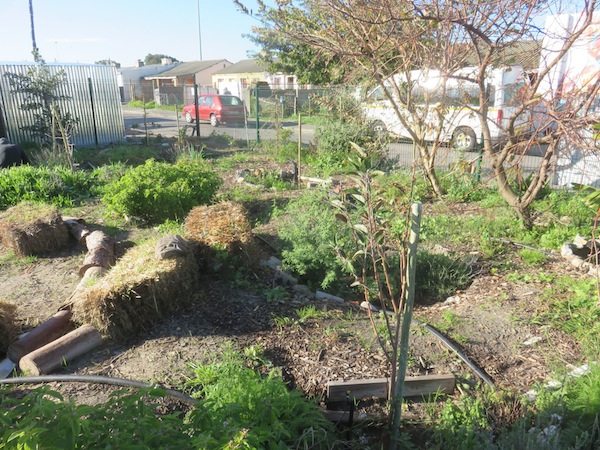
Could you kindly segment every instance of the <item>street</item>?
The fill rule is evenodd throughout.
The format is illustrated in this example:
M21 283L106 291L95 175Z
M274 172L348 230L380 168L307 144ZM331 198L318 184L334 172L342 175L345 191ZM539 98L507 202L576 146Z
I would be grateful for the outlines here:
M127 137L145 137L147 127L149 138L159 135L166 137L176 137L185 129L186 135L190 136L195 128L195 124L188 124L177 112L157 109L147 109L145 122L143 109L130 107L123 105L122 109ZM252 141L257 141L257 132L255 120L249 120L247 128L239 126L230 126L226 124L221 124L217 127L213 127L208 123L200 123L200 137L206 137L213 133L230 135L233 139ZM271 123L261 121L258 132L260 139L269 140L276 139L277 132ZM314 139L314 125L306 124L302 126L301 142L306 145ZM288 121L282 123L283 128L292 130L291 140L298 141L299 128L296 122Z
M130 107L123 105L123 113L127 137L145 137L147 127L149 139L159 135L163 137L176 137L185 129L186 136L190 136L195 128L195 124L187 124L183 118L175 112L157 109L146 109L146 120L144 124L144 113L143 109ZM250 120L247 128L239 126L230 126L223 124L213 128L209 123L200 123L200 137L207 137L213 133L220 134L226 134L237 140L252 142L257 140L257 131L255 121ZM466 153L462 154L452 149L441 147L436 158L436 166L442 168L450 168L460 161L464 161L473 168L476 164L478 153ZM415 158L413 144L406 142L393 142L388 144L388 155L402 167L411 167ZM519 165L525 173L536 171L539 165L540 156L533 156L544 152L540 150L519 158ZM261 120L258 132L261 140L273 140L277 138L277 132L271 123ZM304 146L314 141L315 126L311 124L302 124L301 140ZM291 140L297 142L299 131L298 123L288 121L282 123L283 128L292 131ZM489 167L489 158L484 156L481 168L484 170Z

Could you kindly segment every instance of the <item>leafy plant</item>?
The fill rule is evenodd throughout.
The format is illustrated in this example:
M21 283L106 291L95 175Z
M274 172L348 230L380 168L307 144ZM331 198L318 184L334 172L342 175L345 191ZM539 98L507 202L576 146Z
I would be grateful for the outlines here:
M194 372L195 376L188 384L194 391L193 395L200 398L200 404L188 417L190 426L194 433L193 443L199 448L223 448L230 443L239 441L240 448L304 448L309 445L313 448L328 449L334 434L333 427L320 412L316 404L306 401L298 391L289 391L277 370L272 370L264 377L257 372L244 366L243 359L232 353L224 355L220 362L209 365L196 365Z
M161 163L151 159L143 165L129 169L121 179L106 186L102 201L112 212L136 218L142 219L151 223L159 223L169 219L183 219L194 206L210 203L221 183L219 177L206 164L203 160L179 160L176 164Z
M6 208L17 204L22 201L43 202L49 202L57 206L71 206L83 199L90 197L95 181L95 174L81 171L75 172L65 166L48 167L44 166L36 167L24 165L7 169L0 169L0 208Z
M457 290L463 289L470 284L473 276L473 270L469 265L462 261L443 254L430 253L426 251L419 251L417 256L416 289L416 297L421 303L433 302L443 300L450 296L455 294Z
M283 244L282 259L285 268L294 272L300 276L304 282L310 285L319 285L323 288L330 286L346 274L342 264L336 255L334 248L347 248L350 243L350 236L347 230L341 228L335 218L334 210L328 199L328 192L317 190L305 192L299 197L286 206L285 211L293 219L288 221L285 225L280 227L279 236Z

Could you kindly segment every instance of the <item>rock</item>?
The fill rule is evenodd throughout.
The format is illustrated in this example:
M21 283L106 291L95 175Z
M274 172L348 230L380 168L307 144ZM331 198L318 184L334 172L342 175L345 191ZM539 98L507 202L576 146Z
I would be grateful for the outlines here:
M366 301L363 301L360 305L361 308L369 310L367 309L369 309L374 312L378 312L379 310L376 306Z
M313 293L308 287L308 286L301 284L297 284L292 287L292 288L295 293L301 296L306 297L311 299L315 297Z
M539 336L532 336L532 337L526 340L522 345L527 346L532 346L541 341L543 338Z
M340 303L344 303L344 299L321 291L316 291L315 297L320 300L329 300L334 301Z
M565 243L561 250L561 255L565 258L571 260L576 257L583 259L589 258L590 254L590 248L586 247L579 247L572 243Z
M280 269L276 270L275 271L275 278L276 282L278 282L284 285L293 286L297 284L297 279L296 279L284 271Z
M282 261L277 258L273 256L271 256L268 260L264 260L260 262L261 267L262 266L271 268L273 270L281 270L282 265Z

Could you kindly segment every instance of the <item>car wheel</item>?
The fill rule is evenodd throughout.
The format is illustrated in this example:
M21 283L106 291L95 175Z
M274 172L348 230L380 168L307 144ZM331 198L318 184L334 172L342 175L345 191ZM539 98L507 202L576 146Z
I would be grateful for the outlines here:
M467 127L457 127L453 134L452 141L452 147L459 151L471 152L476 150L477 146L477 141L475 133L471 128Z
M211 114L210 117L210 123L212 127L218 127L219 123L219 122L215 114Z
M189 111L185 113L185 119L187 123L191 123L193 122L193 118L190 112Z
M378 120L376 120L371 124L371 128L376 135L384 137L387 135L387 129L385 125L382 121Z

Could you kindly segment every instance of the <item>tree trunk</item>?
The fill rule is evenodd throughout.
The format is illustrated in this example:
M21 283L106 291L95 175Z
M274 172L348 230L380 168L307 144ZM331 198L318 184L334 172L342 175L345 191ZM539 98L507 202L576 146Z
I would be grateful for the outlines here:
M101 344L102 340L100 333L91 325L87 324L36 350L22 357L19 364L19 368L24 372L32 376L36 376L49 373L53 370L58 368L64 363L72 360Z
M60 337L66 331L70 324L71 311L60 311L52 317L38 326L21 338L9 346L7 354L8 358L16 364L23 356L45 345Z
M86 246L88 250L82 266L79 271L80 276L83 276L88 268L96 266L108 269L115 264L114 242L110 236L101 231L94 231L85 237Z

